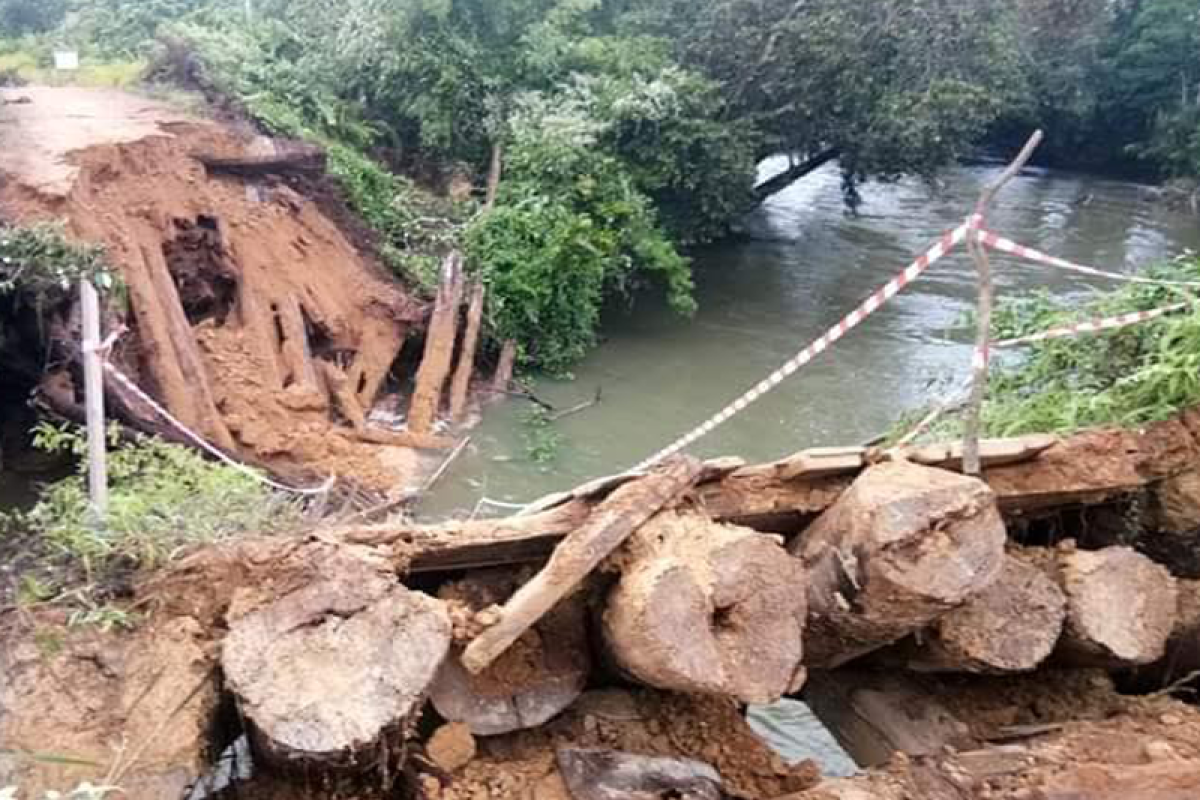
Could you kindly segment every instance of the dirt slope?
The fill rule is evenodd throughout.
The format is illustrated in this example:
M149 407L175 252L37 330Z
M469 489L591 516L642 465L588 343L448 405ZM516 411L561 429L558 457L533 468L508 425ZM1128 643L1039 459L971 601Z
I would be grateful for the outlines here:
M131 331L117 345L113 360L187 425L224 449L298 480L337 474L383 492L403 492L419 465L413 450L369 442L346 421L344 397L369 413L408 333L424 319L425 309L353 246L347 235L312 201L281 179L208 175L197 155L235 158L262 152L262 138L210 122L191 120L160 104L121 92L72 88L7 90L0 112L0 214L22 221L60 217L80 239L105 244L128 284L128 309L110 308L110 327L123 321Z

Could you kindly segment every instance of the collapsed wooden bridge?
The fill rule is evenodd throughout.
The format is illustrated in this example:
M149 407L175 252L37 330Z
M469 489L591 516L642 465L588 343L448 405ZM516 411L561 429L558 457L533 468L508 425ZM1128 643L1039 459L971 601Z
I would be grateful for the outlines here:
M191 617L219 641L224 688L235 698L262 763L339 771L404 767L426 797L521 797L524 793L488 793L472 781L512 760L504 738L531 729L558 759L539 776L568 781L582 768L603 788L616 771L662 782L664 764L626 763L637 754L605 753L600 774L592 752L567 751L588 737L562 732L601 687L640 685L664 698L725 698L725 703L766 703L800 693L863 765L880 764L897 751L924 758L925 769L953 774L957 793L886 793L871 779L818 786L811 798L980 797L995 762L969 753L949 759L947 745L990 748L985 737L966 735L935 693L915 690L923 675L1021 676L1056 686L1063 669L1154 669L1200 642L1200 413L1199 409L1140 431L1095 431L1064 438L1040 436L985 442L983 480L960 475L957 447L927 446L888 452L858 448L808 451L769 465L677 458L649 473L603 479L547 499L519 516L428 525L385 523L321 529L299 538L245 540L194 554L140 590L161 604L159 619ZM811 785L814 775L770 760L753 781L728 777L731 762L674 747L647 753L707 759L727 781L721 793L676 796L773 797ZM1162 767L1192 791L1200 787L1200 752ZM657 797L661 794L605 794L582 788L557 798ZM411 739L425 740L425 757L400 763ZM445 724L428 740L426 705ZM1049 743L1071 721L1033 732ZM1021 761L1037 778L1040 749ZM1058 787L1074 780L1051 758ZM994 735L1030 738L1029 729L1007 730ZM1152 764L1139 773L1158 781Z

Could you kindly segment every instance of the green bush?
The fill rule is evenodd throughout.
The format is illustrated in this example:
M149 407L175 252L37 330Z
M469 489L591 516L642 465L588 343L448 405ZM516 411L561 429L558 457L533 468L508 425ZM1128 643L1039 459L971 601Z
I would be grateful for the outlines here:
M660 226L652 203L638 188L625 166L595 145L606 125L594 119L585 105L558 97L531 95L523 99L521 110L514 121L505 174L497 208L477 220L467 233L467 253L490 287L492 323L500 337L516 339L522 346L523 361L553 371L563 371L595 344L601 309L607 296L631 296L639 285L652 278L664 284L673 308L687 314L694 309L690 268Z
M1189 298L1198 303L1193 309L1114 331L1046 341L1025 347L1020 353L1001 353L994 366L983 411L983 431L990 436L1012 436L1030 433L1067 433L1098 426L1135 426L1168 418L1200 402L1200 301L1174 288L1143 284L1129 284L1084 303L1053 299L1043 292L999 303L992 332L995 338L1016 338L1085 320L1153 309ZM1146 275L1168 280L1200 281L1200 259L1188 255L1149 270ZM961 419L950 417L927 435L938 438L962 435Z
M72 291L81 279L88 278L101 288L108 290L118 288L119 279L107 261L103 248L77 244L67 239L60 223L41 223L28 227L7 227L0 224L0 294L22 292L41 300L49 296Z
M224 540L248 532L268 533L286 529L299 523L301 507L291 499L277 495L243 472L206 461L192 450L139 434L131 443L119 444L119 430L110 429L109 478L109 507L104 521L94 519L89 506L85 465L86 439L79 429L42 423L35 431L34 445L49 453L70 453L81 459L77 473L47 487L38 503L28 511L15 513L4 520L7 526L41 535L55 553L82 567L90 577L119 561L149 568L167 562L185 547Z

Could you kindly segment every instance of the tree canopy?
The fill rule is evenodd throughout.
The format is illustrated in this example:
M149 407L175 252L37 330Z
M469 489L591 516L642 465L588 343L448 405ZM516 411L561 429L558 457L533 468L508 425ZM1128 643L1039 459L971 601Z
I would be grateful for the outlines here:
M486 0L254 0L250 20L243 0L0 0L0 36L45 32L45 41L72 41L108 57L152 57L154 74L192 82L234 101L271 132L315 138L330 148L331 168L357 210L380 233L383 255L403 275L420 282L439 251L454 243L467 245L473 266L493 287L495 332L522 340L527 361L562 369L593 342L602 303L648 283L660 284L682 312L690 308L686 247L721 237L741 212L816 167L837 159L850 199L864 179L933 174L982 143L1021 138L1033 125L1049 128L1048 156L1065 162L1136 163L1168 175L1200 174L1200 25L1197 0ZM481 200L429 214L417 184L465 171L480 187L502 174L494 207L480 211ZM788 154L793 166L775 180L756 186L757 163L772 154Z

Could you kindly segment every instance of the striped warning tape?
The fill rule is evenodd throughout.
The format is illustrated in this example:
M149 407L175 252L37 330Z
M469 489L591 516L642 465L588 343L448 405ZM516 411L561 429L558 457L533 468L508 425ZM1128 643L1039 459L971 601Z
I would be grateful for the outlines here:
M1078 335L1118 329L1150 321L1180 311L1197 307L1195 302L1184 302L1151 310L1086 321L1071 325L1053 328L1032 335L991 342L993 348L1007 348L1055 339L1072 337Z
M980 230L978 234L979 241L993 249L1035 262L1086 275L1133 283L1194 288L1200 288L1200 281L1177 281L1156 279L1139 276L1114 273L1078 264L1070 261L1046 254L986 230Z
M974 215L961 225L948 233L905 269L772 374L700 425L636 467L634 471L642 471L681 451L702 438L776 388L785 380L810 362L876 311L955 247L965 241L970 231L981 223Z
M314 496L326 494L332 488L335 479L331 477L321 486L308 489L300 489L288 486L265 477L254 470L233 459L191 430L143 390L133 381L105 359L102 366L110 375L146 403L161 417L197 446L225 464L274 489L302 496Z

